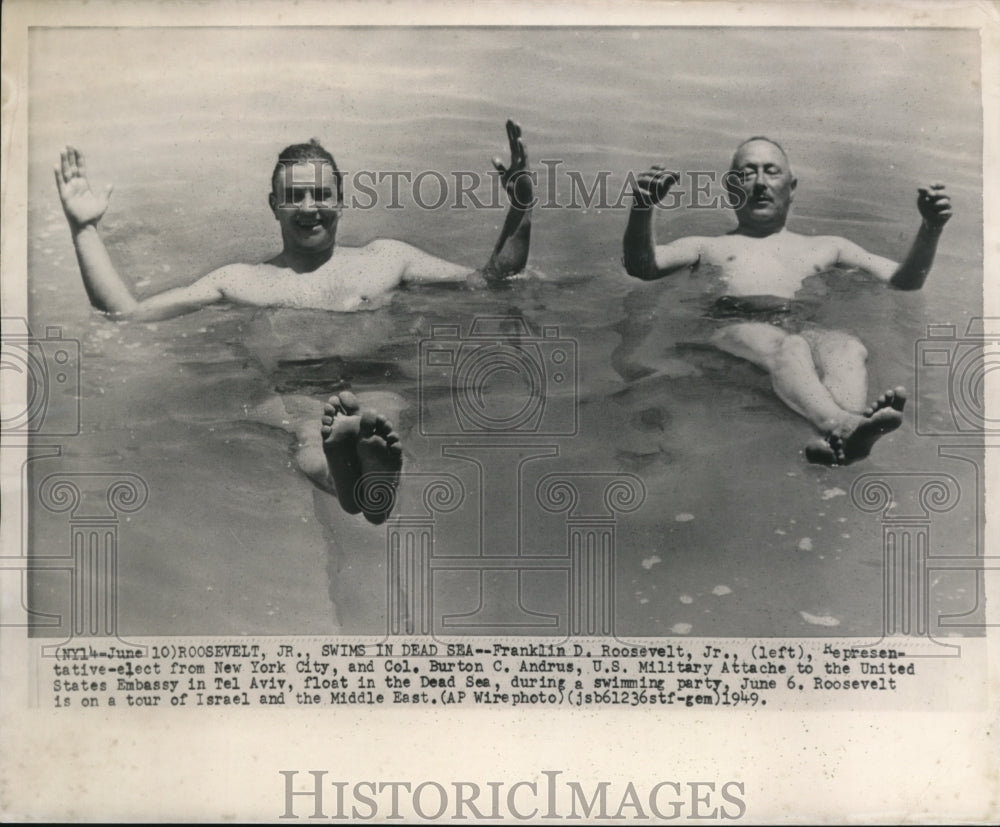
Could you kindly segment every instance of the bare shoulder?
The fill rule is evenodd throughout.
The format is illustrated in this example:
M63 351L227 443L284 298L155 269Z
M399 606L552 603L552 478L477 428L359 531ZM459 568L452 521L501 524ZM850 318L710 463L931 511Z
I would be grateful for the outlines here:
M700 253L708 249L710 244L717 240L710 237L698 236L683 236L658 245L676 251L690 251Z
M807 236L798 234L793 235L817 246L834 246L838 247L850 245L857 246L845 238L840 236L828 235Z
M689 236L677 240L677 243L682 243L688 246L698 248L706 254L710 254L716 251L730 248L737 240L734 236L726 235L718 236Z
M833 263L841 263L852 264L859 256L868 255L866 251L857 244L844 237L831 235L813 236L808 241L813 250L825 253L833 258Z
M680 240L697 252L700 257L707 263L716 264L730 257L744 245L743 237L727 234L717 236L691 236Z
M387 272L393 273L398 280L411 283L424 282L458 281L466 278L473 272L473 268L451 262L410 243L394 239L379 238L369 243L364 249L371 251L374 257L372 261Z
M845 239L837 236L825 235L808 235L786 231L778 241L779 245L794 250L820 252L829 253L838 250Z
M263 273L272 267L268 264L252 264L239 262L225 265L209 272L199 280L211 283L222 288L237 282L245 281L249 278Z
M372 252L376 253L389 251L390 252L395 249L407 249L413 247L408 243L397 239L380 237L370 241L362 247L350 248L357 251Z
M391 259L398 257L405 258L419 249L405 241L389 238L377 238L360 247L351 248L356 254Z

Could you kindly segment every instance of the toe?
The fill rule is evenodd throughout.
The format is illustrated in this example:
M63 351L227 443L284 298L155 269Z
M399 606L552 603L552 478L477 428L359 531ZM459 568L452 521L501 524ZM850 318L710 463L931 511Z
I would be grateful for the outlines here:
M812 463L826 465L834 465L837 461L835 452L831 446L827 441L818 439L806 445L805 452L807 460Z
M833 457L833 465L839 465L844 464L846 459L846 444L844 439L839 436L831 435L829 442Z
M351 415L357 412L360 408L360 404L356 396L351 391L345 391L339 394L340 406L345 413Z
M366 438L371 436L375 433L375 429L377 420L377 415L372 410L366 410L361 414L359 430L359 437Z

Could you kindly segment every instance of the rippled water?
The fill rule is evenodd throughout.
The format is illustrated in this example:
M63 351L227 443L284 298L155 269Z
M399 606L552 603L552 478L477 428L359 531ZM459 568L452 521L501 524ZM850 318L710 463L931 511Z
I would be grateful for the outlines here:
M973 493L977 480L969 462L938 457L939 441L915 434L914 410L939 423L949 412L947 378L927 375L904 428L881 441L871 461L844 470L810 467L799 454L811 428L778 403L761 373L730 358L684 345L697 316L702 283L687 276L646 285L627 278L620 264L624 208L546 208L536 211L529 280L490 294L435 286L401 291L387 308L357 314L218 308L152 325L110 323L89 310L49 171L64 142L86 150L94 181L117 183L111 210L101 226L112 257L144 295L183 283L229 260L258 261L278 250L279 237L266 203L269 170L280 147L316 135L332 149L344 170L484 171L504 147L503 121L518 118L543 191L569 202L570 170L590 181L603 169L613 196L628 173L658 160L687 171L717 171L742 137L764 132L784 144L800 182L791 229L848 236L873 252L900 258L916 230L915 187L936 177L948 182L955 205L931 279L920 294L898 294L850 274L813 280L816 322L857 333L871 350L871 388L915 384L915 347L930 322L965 326L982 312L981 122L977 41L962 31L517 29L335 29L34 31L31 46L29 285L32 329L55 325L81 342L83 433L64 442L64 457L34 462L34 480L56 471L139 474L150 486L149 504L119 528L119 626L129 634L379 632L385 625L385 532L336 513L293 468L290 437L245 413L277 392L321 398L337 388L393 391L403 399L408 469L458 474L473 505L480 493L471 461L441 457L442 440L418 426L452 417L445 385L421 382L420 343L437 323L468 327L478 314L522 318L534 335L549 325L577 345L579 434L549 441L560 454L524 464L525 501L545 473L629 473L643 481L646 503L615 523L614 616L619 634L771 635L876 633L882 620L882 523L851 503L850 488L862 472L947 472ZM418 209L404 192L402 209L348 209L339 241L355 245L383 235L406 239L446 258L474 265L486 261L504 213L498 210ZM541 556L565 553L567 516L526 507L518 534L491 508L510 502L491 489L480 520L464 507L436 523L437 553L460 556L473 550ZM971 553L977 540L975 494L933 522L932 553ZM537 572L521 581L525 607L566 617L566 574ZM435 610L459 615L477 609L477 580L466 572L436 574ZM660 218L659 237L727 231L733 219L721 209L688 209ZM958 615L977 607L974 578L941 573L931 586L932 605ZM66 518L33 509L32 547L56 551L65 547ZM66 573L35 577L31 599L40 610L62 611ZM86 52L89 61L69 68L64 54Z

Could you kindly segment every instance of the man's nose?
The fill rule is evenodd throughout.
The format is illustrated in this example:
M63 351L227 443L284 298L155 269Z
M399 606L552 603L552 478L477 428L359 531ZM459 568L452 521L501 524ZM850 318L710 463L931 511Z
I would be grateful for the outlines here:
M316 202L311 192L306 191L302 199L299 204L299 209L304 210L316 210Z

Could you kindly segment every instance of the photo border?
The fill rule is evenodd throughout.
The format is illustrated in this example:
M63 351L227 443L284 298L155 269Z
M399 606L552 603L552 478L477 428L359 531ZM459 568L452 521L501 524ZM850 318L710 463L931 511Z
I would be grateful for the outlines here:
M186 716L132 711L68 716L34 706L25 666L36 654L22 627L4 627L0 649L0 722L3 726L0 807L6 818L277 821L282 807L280 770L329 770L331 777L454 781L490 778L539 781L542 770L559 769L574 777L640 784L662 780L741 781L747 786L748 821L775 823L785 821L988 821L997 816L1000 768L994 741L1000 685L998 637L992 628L985 639L962 639L963 658L987 668L987 704L972 711L862 712L824 709L703 712L519 709L396 710L247 710L238 715L193 711ZM619 2L615 3L506 2L471 5L357 2L344 4L247 2L208 4L188 2L5 2L3 6L3 221L0 296L6 317L26 316L27 228L27 30L32 25L85 26L374 25L590 25L976 28L981 33L984 122L984 229L1000 227L998 199L985 182L1000 180L998 141L1000 73L1000 17L994 3L913 2L886 7L797 2L776 4ZM3 517L0 527L2 557L22 548L20 472L27 447L6 439L0 457ZM1000 317L997 280L998 238L984 238L984 314ZM5 580L0 602L5 622L22 601ZM987 450L986 484L988 517L998 465ZM988 622L997 622L995 578L986 578ZM25 389L4 381L4 404L23 405ZM987 523L987 550L997 548L994 528ZM996 381L988 384L989 408L996 409ZM961 682L948 690L962 696Z

